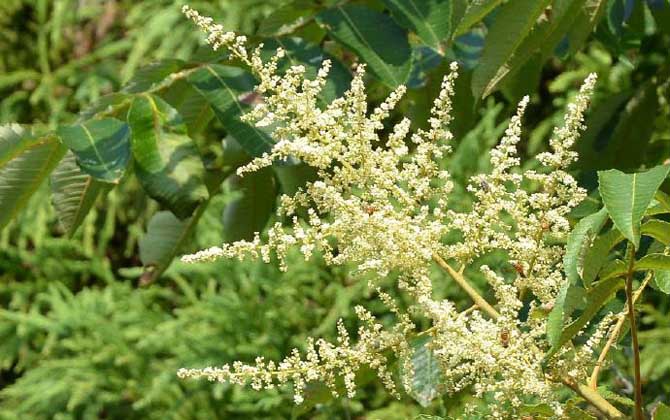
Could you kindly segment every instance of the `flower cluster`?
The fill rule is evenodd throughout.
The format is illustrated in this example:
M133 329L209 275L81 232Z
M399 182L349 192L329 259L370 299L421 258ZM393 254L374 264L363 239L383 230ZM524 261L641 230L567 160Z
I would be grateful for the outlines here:
M372 280L371 285L397 320L391 327L383 325L361 306L355 309L361 324L355 342L340 322L336 344L321 339L308 341L304 355L297 350L277 364L259 358L253 366L237 363L219 368L181 369L178 375L250 385L259 390L292 381L296 403L301 403L306 383L321 380L338 396L338 381L343 381L347 396L355 394L355 372L364 365L373 368L389 392L398 394L386 360L390 352L401 360L404 388L412 387L412 340L419 334L431 337L428 345L443 369L445 392L456 392L470 386L476 395L492 394L497 402L492 412L494 417L513 412L529 397L552 404L561 413L552 393L558 385L543 365L548 346L545 337L547 314L564 280L562 265L565 246L550 238L565 237L571 228L566 216L586 195L566 169L577 157L570 148L584 128L583 117L597 77L590 75L566 113L564 125L556 129L550 142L550 151L537 156L542 169L521 172L517 148L528 98L523 98L500 143L490 154L492 172L473 177L467 188L475 200L467 212L456 212L448 201L453 185L441 164L450 152L452 101L458 66L454 63L444 79L430 115L428 129L410 133L410 120L404 119L394 125L386 137L384 122L406 91L400 86L370 112L364 85L365 66L357 65L349 91L323 108L316 103L331 66L326 60L315 79L307 80L303 66L294 66L280 76L276 69L285 52L280 49L270 61L261 60L260 48L247 52L245 39L223 29L186 6L183 12L208 34L207 41L215 48L226 47L234 58L245 63L259 80L257 90L265 99L243 118L260 126L271 126L275 143L272 150L237 170L240 176L288 158L300 160L318 170L318 178L291 196L281 196L277 211L277 223L270 227L266 240L238 241L182 257L187 263L223 258L260 258L269 263L274 255L284 271L287 250L297 247L307 259L318 251L328 264L354 266L357 273L372 273L374 278L384 278L393 272L398 278L397 288L412 297L411 316L399 309L392 298ZM476 259L494 251L505 251L517 275L511 281L487 266L480 268L495 296L496 304L489 304L467 283L462 270ZM435 262L449 274L438 281L456 281L474 299L474 307L460 312L451 300L434 298L431 270ZM556 370L582 366L591 358L590 351L562 352ZM431 329L417 332L413 316L431 321ZM458 231L461 240L446 243L445 236ZM530 301L529 316L519 316L523 303ZM297 217L302 208L307 217Z

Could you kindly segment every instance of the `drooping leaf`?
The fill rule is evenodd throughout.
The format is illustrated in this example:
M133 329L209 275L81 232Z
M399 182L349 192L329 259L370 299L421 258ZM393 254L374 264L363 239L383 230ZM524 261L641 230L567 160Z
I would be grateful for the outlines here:
M581 276L584 283L589 288L591 283L595 280L602 268L608 260L608 256L613 248L625 238L618 229L614 228L604 234L599 236L593 241L593 245L587 251L584 258L584 263L581 270Z
M472 81L472 89L475 97L487 96L495 87L503 75L512 69L510 62L523 42L529 34L548 4L551 0L518 0L509 2L501 6L493 24L489 30L483 52L478 65L475 69Z
M251 156L259 156L268 151L272 148L273 142L268 134L254 126L241 121L240 117L245 111L246 106L241 103L239 98L242 94L252 92L254 85L254 80L249 74L238 68L211 64L202 68L189 75L188 80L211 105L217 118L223 123L224 127L240 144Z
M98 196L108 191L110 184L98 181L91 176L83 172L76 162L76 156L69 150L65 156L56 167L52 173L50 179L52 195L52 202L56 210L59 220L65 231L69 236L73 235L94 204Z
M574 337L600 310L611 298L618 290L624 286L624 282L619 278L614 277L609 279L600 281L587 293L586 298L587 305L577 319L566 326L562 331L559 338L552 346L546 357L548 358L557 352L560 348Z
M19 154L0 168L0 228L4 227L28 201L31 196L38 188L61 159L67 150L54 135L50 135L41 137L36 141L30 138L30 146L26 148Z
M134 99L128 114L128 119L132 132L131 146L136 165L136 171L139 181L148 195L164 205L181 219L191 216L192 212L209 196L204 183L205 169L195 144L185 133L186 127L177 111L159 97L148 95L138 96Z
M462 35L467 32L472 26L481 21L500 4L503 3L503 0L483 0L470 2L463 17L456 28L455 35Z
M567 281L571 284L577 284L580 278L578 270L578 260L579 254L585 242L591 244L591 240L598 234L608 219L607 210L604 208L596 213L582 219L569 234L564 258L563 262L565 271L567 276Z
M628 174L616 170L598 171L599 190L605 206L615 225L627 239L634 244L635 249L639 249L640 231L640 224L643 216L656 192L670 171L670 164L653 168L647 172Z
M390 9L394 18L400 25L416 34L422 42L444 55L445 51L445 43L450 37L453 29L451 25L452 21L453 5L453 0L384 0L384 4Z
M517 93L512 97L515 101L535 88L535 83L539 83L541 69L546 60L553 55L557 45L563 40L565 33L573 24L575 16L583 5L583 0L558 0L553 2L550 13L542 15L532 29L505 63L498 70L484 93L485 96L503 82L509 90L510 85L516 88Z
M82 170L99 180L104 182L117 183L123 175L130 157L130 131L127 124L113 118L92 120L79 124L59 127L57 133L63 142L75 154L78 163Z
M183 220L178 219L175 215L168 211L160 211L153 216L149 222L146 234L139 241L140 260L147 270L142 277L142 283L149 283L156 279L165 271L172 261L175 256L181 251L187 239L188 239L206 207L206 203L203 203L194 214L191 218Z
M599 233L607 220L607 213L604 208L599 211L584 218L577 224L568 237L563 264L567 278L565 283L562 287L547 320L547 336L549 341L552 346L558 345L565 320L571 315L571 310L568 310L567 306L575 307L570 303L568 299L575 296L573 289L579 286L579 275L578 268L579 254L585 246L590 245L592 238Z
M604 13L607 0L583 0L581 8L573 17L572 25L568 29L566 36L568 44L567 54L571 54L579 50L588 37L594 30Z
M424 407L429 406L432 401L442 393L444 377L438 361L429 347L431 337L419 337L412 342L413 352L411 358L411 363L414 373L411 382L411 389L409 393L418 403Z
M241 178L236 175L230 177L229 180L232 190L241 193L241 197L229 203L225 208L223 214L224 236L227 243L239 240L251 240L256 232L262 231L272 214L275 204L277 189L272 170L268 167L264 169L246 174Z
M670 223L665 221L659 220L654 219L647 222L642 225L641 230L641 234L652 237L667 246L670 246Z
M368 65L368 69L381 81L393 89L408 80L411 68L411 49L408 42L407 33L388 16L361 5L351 5L337 6L319 13L316 18L318 23L324 27L332 37L355 53Z

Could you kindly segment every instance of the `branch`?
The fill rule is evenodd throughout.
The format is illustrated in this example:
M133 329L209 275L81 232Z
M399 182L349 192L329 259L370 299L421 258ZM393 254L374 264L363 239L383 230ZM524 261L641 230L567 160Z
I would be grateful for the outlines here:
M593 390L597 389L597 383L599 374L608 353L611 348L616 342L629 312L627 310L622 312L618 316L618 320L614 327L608 340L602 350L597 361L589 381L589 385ZM653 276L653 273L650 271L645 278L640 286L633 295L633 304L637 301L641 295L644 289L648 284Z
M608 418L615 419L624 418L624 415L597 392L584 384L578 384L571 379L564 378L560 381L573 390L604 415ZM490 316L494 321L499 317L499 313L470 285L462 274L462 270L456 271L439 255L434 252L433 260L452 277L461 288L470 296L477 306Z
M476 305L490 316L493 320L497 320L499 313L467 282L461 271L455 271L439 254L433 253L433 260L451 276L465 292L469 295Z

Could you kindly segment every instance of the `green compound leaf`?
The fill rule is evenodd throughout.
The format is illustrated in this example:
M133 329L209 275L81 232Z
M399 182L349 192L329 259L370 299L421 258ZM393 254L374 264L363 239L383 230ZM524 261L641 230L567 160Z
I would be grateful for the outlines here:
M109 191L110 184L98 181L91 176L83 172L76 161L76 156L69 150L65 156L51 174L50 180L52 195L52 202L56 210L59 220L65 231L69 236L73 236L100 194Z
M159 97L148 95L141 95L134 99L128 114L128 119L132 132L131 148L136 164L136 171L139 181L148 195L167 207L178 217L182 219L190 216L197 207L209 197L204 182L205 169L194 141L185 135L186 127L177 111Z
M510 62L532 29L550 1L546 0L515 0L502 5L487 35L483 52L478 65L474 70L472 82L472 89L474 96L478 98L488 95L495 87L504 75L512 69Z
M0 168L0 228L4 227L28 201L31 196L39 187L62 158L67 149L61 144L55 136L50 135L37 139L26 137L29 146L25 147L21 146L22 152L9 161Z
M627 239L634 244L635 250L639 248L641 221L654 196L670 170L670 164L653 168L647 172L628 174L616 170L598 171L599 189L604 204L615 225Z
M240 197L226 205L223 214L224 235L226 243L241 240L251 240L256 232L262 231L269 219L275 207L277 188L272 169L265 168L255 172L247 173L241 178L236 175L230 176L229 181L232 190L241 193Z
M130 157L130 129L126 123L112 118L92 120L79 124L59 127L57 133L63 142L75 155L82 170L100 181L112 183L117 183L123 175Z
M407 33L388 16L361 5L346 5L332 8L318 14L316 18L318 23L325 28L332 37L358 55L367 65L372 74L388 86L394 88L407 82L411 69L412 53L407 37Z
M254 126L241 121L240 116L245 112L246 106L241 103L239 99L241 95L252 91L254 87L254 80L249 74L238 68L216 65L207 65L188 76L188 80L195 88L211 105L215 114L227 130L251 156L259 156L271 150L274 143L268 134Z
M411 358L411 363L414 373L411 383L412 388L409 393L422 407L427 407L437 397L442 394L442 390L444 378L440 365L428 345L431 341L431 337L420 337L412 342L413 352Z
M384 4L389 8L394 18L400 25L416 34L421 41L435 50L444 55L445 42L450 38L452 31L452 18L453 0L384 0Z

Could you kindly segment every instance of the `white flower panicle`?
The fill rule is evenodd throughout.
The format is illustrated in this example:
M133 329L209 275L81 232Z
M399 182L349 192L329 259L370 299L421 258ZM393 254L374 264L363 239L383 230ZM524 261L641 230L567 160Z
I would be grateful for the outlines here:
M383 278L393 272L399 277L397 287L413 299L412 316L400 310L390 296L371 282L380 299L395 316L395 325L383 325L361 306L355 309L361 324L355 341L339 322L337 343L310 339L303 354L296 350L279 363L257 359L254 365L235 363L218 368L180 369L179 377L200 377L266 389L288 382L293 383L296 403L301 403L306 383L320 380L339 396L338 380L343 382L347 397L355 394L355 372L363 366L372 367L391 394L398 395L387 358L390 353L401 359L404 388L411 387L412 340L418 333L430 337L430 347L443 369L446 392L453 393L470 386L478 396L494 395L497 406L492 413L513 413L529 398L547 402L560 411L552 391L558 386L550 371L574 371L583 376L582 367L590 360L591 351L561 352L559 361L543 367L548 346L545 336L547 312L565 279L561 268L565 246L547 238L566 236L571 229L566 216L586 195L566 169L577 157L570 148L584 129L583 120L597 76L588 76L574 102L569 105L563 126L555 130L548 152L537 156L544 169L521 172L517 149L522 133L522 118L530 98L524 97L498 146L490 154L492 173L474 176L467 188L475 200L468 212L452 211L448 200L453 187L449 174L439 166L450 152L452 101L458 66L453 63L434 102L426 129L410 133L410 120L401 119L384 139L384 123L406 91L402 85L370 112L363 82L365 66L357 65L349 91L323 108L318 105L319 94L326 82L331 63L325 60L314 81L306 78L303 66L293 66L281 76L276 72L284 51L265 63L260 57L260 47L248 53L245 40L185 6L183 12L208 34L207 41L215 48L225 47L233 57L245 63L260 82L256 89L265 99L243 118L260 126L272 126L273 149L237 170L240 176L286 159L297 159L316 169L319 177L293 195L280 196L276 220L267 233L267 239L229 243L182 257L185 262L209 261L218 258L260 258L268 263L274 255L286 271L285 257L290 248L297 248L308 258L318 251L329 265L353 265L358 273L371 273L373 278ZM510 280L486 266L480 268L496 300L490 310L479 305L459 313L452 301L433 298L433 281L449 281L447 277L437 280L430 278L434 259L465 267L479 257L495 251L506 251L516 277ZM414 318L428 319L433 327L417 333ZM444 243L444 237L456 230L462 238L456 243ZM519 316L524 302L530 305L530 315ZM538 187L530 192L523 187L528 180ZM450 277L462 276L463 269L449 271ZM307 217L296 216L303 208Z

